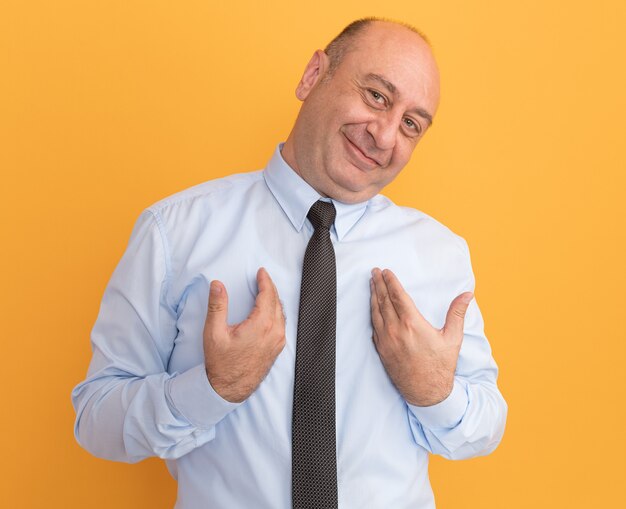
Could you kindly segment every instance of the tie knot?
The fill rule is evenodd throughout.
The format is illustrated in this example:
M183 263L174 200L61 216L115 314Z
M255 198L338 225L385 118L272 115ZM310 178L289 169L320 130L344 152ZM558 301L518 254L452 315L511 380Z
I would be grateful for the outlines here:
M317 231L319 226L329 230L335 220L336 212L334 205L330 202L318 201L313 204L309 211L307 216Z

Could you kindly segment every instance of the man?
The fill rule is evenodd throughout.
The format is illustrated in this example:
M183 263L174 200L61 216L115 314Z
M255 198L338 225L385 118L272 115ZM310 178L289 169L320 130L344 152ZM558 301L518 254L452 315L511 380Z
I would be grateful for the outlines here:
M185 190L147 209L138 220L127 249L106 290L92 336L94 352L87 379L75 388L76 438L94 455L130 463L151 456L164 457L179 484L177 508L434 508L427 472L428 452L459 459L491 452L502 438L507 408L496 386L497 369L484 334L481 315L472 295L474 281L466 242L423 212L396 206L378 192L398 175L432 122L439 100L439 75L429 45L414 29L397 23L368 19L352 23L323 51L315 51L295 92L303 104L292 131L264 171L227 177Z

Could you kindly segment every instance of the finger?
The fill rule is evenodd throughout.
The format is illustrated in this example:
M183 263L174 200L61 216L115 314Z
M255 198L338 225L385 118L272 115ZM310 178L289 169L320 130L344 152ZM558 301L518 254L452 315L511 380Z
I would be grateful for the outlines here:
M473 297L473 292L464 292L456 297L452 302L447 313L443 333L445 337L462 338L463 336L464 320L469 305Z
M286 321L283 302L282 301L279 296L277 290L276 292L276 301L277 305L275 307L275 320L279 323L284 323Z
M384 280L381 270L378 268L374 268L372 272L372 277L374 284L374 289L378 303L378 307L384 323L392 323L398 320L398 315L393 305L390 300L387 285Z
M268 298L266 303L266 298L260 299L257 295L258 310L257 317L263 317L267 327L267 331L271 330L274 333L279 333L282 342L276 343L281 346L276 352L277 355L284 346L285 329L284 325L285 321L284 314L277 288L268 273L264 268L260 268L257 274L259 285L259 295L263 292L271 293L272 299Z
M274 316L277 298L277 291L268 273L265 268L261 267L257 272L257 279L258 293L255 302L254 308L250 315L250 316L259 314L264 315Z
M375 345L376 350L378 351L379 345L379 337L376 331L374 330L372 335L373 341Z
M382 273L384 282L385 282L390 301L394 308L397 314L401 318L406 315L413 316L417 316L418 319L425 320L415 305L415 304L410 296L405 290L396 275L390 269L385 269Z
M275 312L274 314L275 322L280 324L280 323L284 324L285 320L284 307L276 286L272 281L273 286L275 295Z
M205 327L214 332L227 327L228 305L228 297L225 286L219 280L213 280L210 285L207 315L205 323Z
M370 279L370 288L371 296L370 294L371 317L374 333L375 335L378 331L382 331L384 328L384 321L380 309L373 279Z

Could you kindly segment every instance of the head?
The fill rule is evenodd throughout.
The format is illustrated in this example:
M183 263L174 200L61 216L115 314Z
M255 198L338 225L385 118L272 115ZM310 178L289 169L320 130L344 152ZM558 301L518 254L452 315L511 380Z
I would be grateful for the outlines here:
M307 65L295 94L303 103L293 129L283 148L283 157L294 170L321 194L346 203L354 203L368 200L395 178L408 162L415 147L430 126L439 102L439 76L436 64L428 43L415 29L395 22L367 19L350 24L324 51L317 50Z

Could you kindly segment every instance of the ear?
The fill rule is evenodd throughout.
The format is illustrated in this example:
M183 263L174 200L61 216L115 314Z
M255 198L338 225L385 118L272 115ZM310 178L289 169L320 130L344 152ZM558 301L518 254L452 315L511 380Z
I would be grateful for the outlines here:
M313 55L306 67L301 80L296 89L296 96L300 101L304 101L321 78L327 71L329 63L329 59L325 52L321 50L317 50Z

